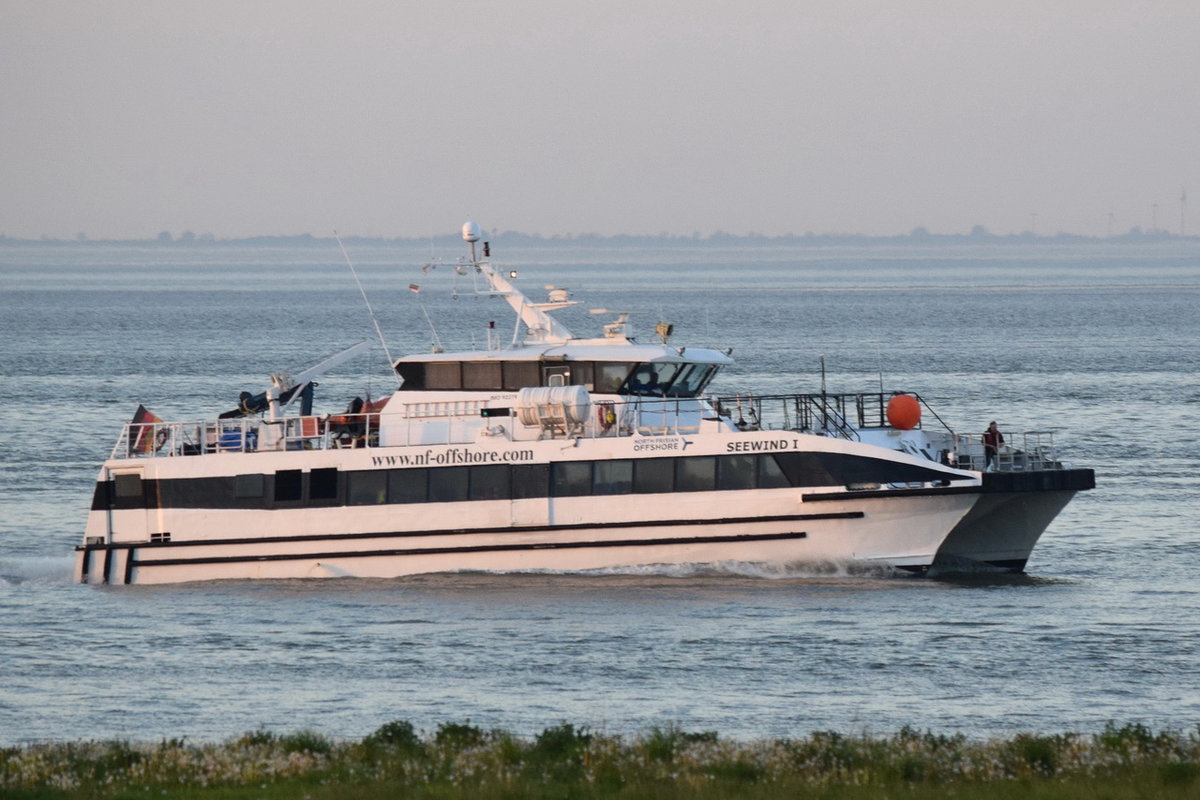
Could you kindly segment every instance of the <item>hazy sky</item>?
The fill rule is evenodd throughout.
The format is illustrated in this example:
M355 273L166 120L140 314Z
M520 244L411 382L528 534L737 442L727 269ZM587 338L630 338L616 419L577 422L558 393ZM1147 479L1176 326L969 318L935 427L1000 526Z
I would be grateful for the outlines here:
M1183 188L1194 194L1187 232L1200 234L1200 4L1195 0L728 0L590 0L256 2L252 0L0 0L0 233L16 237L138 238L189 230L222 238L261 234L424 236L455 231L468 217L491 229L544 233L906 233L917 225L948 234L982 224L997 233L1067 231L1098 235L1153 224L1178 233Z

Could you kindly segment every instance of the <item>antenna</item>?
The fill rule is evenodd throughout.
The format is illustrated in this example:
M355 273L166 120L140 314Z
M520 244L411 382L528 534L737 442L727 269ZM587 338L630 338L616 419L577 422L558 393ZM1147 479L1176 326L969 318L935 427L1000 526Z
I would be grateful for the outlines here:
M396 383L398 389L401 385L401 381L395 370L394 363L375 314L352 262L338 233L335 229L333 232L349 268L359 289L384 351L385 356L388 361L389 369Z
M1180 205L1180 237L1186 236L1186 219L1187 197L1186 187L1181 188Z

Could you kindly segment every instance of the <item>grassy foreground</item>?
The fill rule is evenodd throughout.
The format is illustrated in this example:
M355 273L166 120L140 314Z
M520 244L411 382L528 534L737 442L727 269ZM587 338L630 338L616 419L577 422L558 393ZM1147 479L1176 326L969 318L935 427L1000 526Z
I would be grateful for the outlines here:
M713 732L689 733L675 727L655 728L635 737L608 735L565 724L549 728L530 740L465 724L443 723L434 733L421 737L407 721L390 722L359 742L334 741L309 731L280 735L262 730L220 743L194 744L180 739L140 745L124 741L57 743L0 749L0 798L311 798L583 798L936 798L1077 798L1081 800L1200 797L1200 725L1193 732L1155 732L1141 725L1107 726L1101 734L1017 735L1011 738L977 741L904 729L890 737L819 732L803 738L741 742L723 739Z

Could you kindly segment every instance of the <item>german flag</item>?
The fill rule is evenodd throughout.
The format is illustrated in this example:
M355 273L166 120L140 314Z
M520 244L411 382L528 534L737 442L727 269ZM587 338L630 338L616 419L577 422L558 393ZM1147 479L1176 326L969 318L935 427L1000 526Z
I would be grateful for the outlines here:
M163 420L147 410L143 405L139 404L131 424L130 434L132 439L131 452L147 455L157 450L155 431L155 425L162 424Z

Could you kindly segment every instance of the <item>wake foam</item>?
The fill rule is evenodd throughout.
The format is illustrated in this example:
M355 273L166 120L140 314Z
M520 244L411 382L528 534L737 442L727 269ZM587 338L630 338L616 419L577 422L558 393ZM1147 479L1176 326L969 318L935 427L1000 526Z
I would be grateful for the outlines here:
M74 564L72 556L26 556L0 558L0 586L13 586L25 583L52 584L68 583L72 581Z

